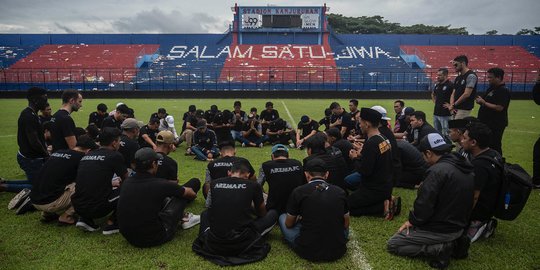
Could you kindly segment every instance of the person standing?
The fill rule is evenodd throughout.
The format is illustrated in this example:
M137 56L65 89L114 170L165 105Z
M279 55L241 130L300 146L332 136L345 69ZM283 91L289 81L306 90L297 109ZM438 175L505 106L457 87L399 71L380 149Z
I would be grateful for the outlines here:
M448 121L450 120L451 114L449 109L450 103L450 98L452 94L453 90L453 84L448 78L448 69L444 68L440 68L437 73L437 83L435 85L431 94L431 97L434 104L434 110L433 125L435 129L445 137L449 136L448 135Z
M42 125L46 122L47 122L51 121L52 117L52 110L49 103L47 101L47 105L46 103L45 108L40 110L41 114L39 116L40 121Z
M396 114L395 117L394 127L393 132L396 133L401 133L405 131L407 127L401 125L400 118L402 118L403 114L403 109L405 108L404 106L405 104L403 100L396 100L394 103L393 107Z
M53 116L51 120L52 124L51 126L52 148L53 152L63 149L71 149L75 148L77 142L76 137L76 127L74 121L70 115L73 112L77 112L82 106L83 97L77 90L65 90L62 94L62 108L57 111Z
M505 128L508 126L508 109L511 99L509 90L504 83L504 70L497 68L492 68L487 71L487 79L490 86L489 87L483 97L476 97L476 103L480 105L478 113L478 120L486 125L491 129L493 137L491 139L490 148L498 152L502 155L503 154L502 147L502 139Z
M464 55L460 55L453 60L453 64L458 75L454 82L454 89L451 96L448 108L451 111L455 111L453 119L462 119L465 117L469 116L474 106L474 100L476 96L478 78L475 72L468 68L468 58Z

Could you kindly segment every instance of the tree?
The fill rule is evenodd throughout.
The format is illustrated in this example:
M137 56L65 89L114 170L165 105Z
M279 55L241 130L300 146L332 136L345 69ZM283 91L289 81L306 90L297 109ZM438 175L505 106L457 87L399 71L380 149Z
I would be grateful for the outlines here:
M517 32L516 35L540 35L540 27L535 27L534 30L524 28Z
M498 31L496 30L491 30L489 31L488 31L484 34L489 35L497 35Z

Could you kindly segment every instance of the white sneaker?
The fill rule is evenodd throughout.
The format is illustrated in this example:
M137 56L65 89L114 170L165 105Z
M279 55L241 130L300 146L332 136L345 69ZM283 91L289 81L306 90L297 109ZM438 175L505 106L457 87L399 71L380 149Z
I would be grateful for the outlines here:
M290 143L289 146L291 148L296 148L295 144L294 143Z
M483 234L488 224L480 221L472 221L467 232L468 237L471 239L471 243L472 243L478 240Z
M261 143L257 146L260 148L264 147L263 146L263 143Z
M25 200L30 194L31 190L27 188L26 188L22 190L17 194L16 194L8 204L8 209L11 210L19 207Z
M181 225L183 229L188 229L200 223L200 215L195 215L189 212L185 212L184 217L183 216Z

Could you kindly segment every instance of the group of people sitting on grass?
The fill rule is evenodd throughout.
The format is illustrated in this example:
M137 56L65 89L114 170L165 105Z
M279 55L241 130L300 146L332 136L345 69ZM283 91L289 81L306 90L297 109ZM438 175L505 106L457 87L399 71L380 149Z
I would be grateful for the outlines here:
M334 261L346 254L350 216L377 216L389 221L401 213L402 203L400 196L392 196L394 187L417 188L418 193L407 220L387 243L388 252L402 256L428 256L432 267L443 268L448 266L450 257L465 258L471 242L491 236L497 225L493 211L502 175L484 155L499 161L501 154L490 148L492 133L487 125L472 117L450 120L448 134L442 134L427 123L426 114L404 106L403 101L396 101L396 126L392 129L385 109L381 106L358 109L358 100L349 100L349 113L337 102L331 103L320 122L303 115L296 130L281 118L271 102L266 102L266 108L259 116L255 107L248 113L242 111L240 101L234 102L232 111L219 111L215 105L206 111L198 110L192 104L184 115L182 129L177 133L173 116L161 108L151 116L147 125L135 119L135 111L124 104L118 104L111 113L103 103L89 118L90 126L86 129L77 128L70 114L82 107L82 94L69 89L62 94L62 106L44 126L37 113L47 106L47 92L40 88L28 89L28 107L21 112L18 123L18 162L28 181L2 181L0 190L19 192L7 206L20 214L35 209L42 211L42 221L69 225L73 224L85 231L99 231L101 223L103 234L121 233L128 242L137 247L148 247L160 245L172 240L179 225L186 230L200 223L198 236L193 243L193 251L218 265L235 265L263 260L271 249L265 237L277 223L285 240L299 256L311 261ZM185 211L186 206L196 198L202 183L196 177L179 186L177 162L168 156L181 142L186 142L186 154L208 162L202 190L207 209L199 216ZM236 142L243 147L272 144L270 160L261 164L258 175L249 160L236 156ZM307 156L302 162L288 157L294 148L305 149Z

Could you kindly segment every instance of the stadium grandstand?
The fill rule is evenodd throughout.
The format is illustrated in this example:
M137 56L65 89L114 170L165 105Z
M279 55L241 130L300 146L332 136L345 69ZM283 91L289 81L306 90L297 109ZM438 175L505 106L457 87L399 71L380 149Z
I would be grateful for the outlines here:
M487 88L485 73L491 67L502 67L506 72L507 85L515 92L530 91L540 69L540 36L428 35L370 35L336 34L326 20L327 6L284 7L266 6L261 7L234 6L231 26L223 34L0 34L0 90L22 90L31 85L38 85L54 91L72 88L84 90L338 90L367 91L426 91L434 81L437 69L451 66L450 62L456 55L465 54L471 59L469 66L479 74L481 91Z

